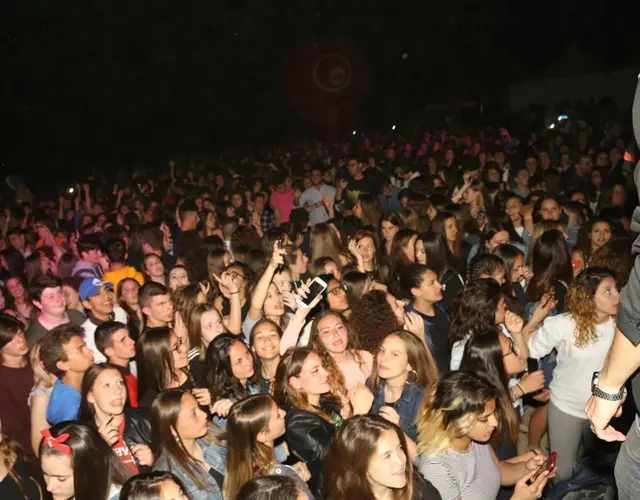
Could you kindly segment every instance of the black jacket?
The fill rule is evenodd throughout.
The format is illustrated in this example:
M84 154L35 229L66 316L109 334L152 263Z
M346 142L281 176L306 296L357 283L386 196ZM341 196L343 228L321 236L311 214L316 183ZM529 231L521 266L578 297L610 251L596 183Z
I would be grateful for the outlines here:
M125 407L124 410L125 423L123 433L123 440L131 451L133 445L144 444L151 447L152 433L150 423L147 417L147 411L136 408ZM152 471L151 468L140 464L134 456L137 465L140 473ZM92 419L89 423L92 427L96 428L96 421Z
M335 425L315 414L305 410L297 409L288 409L285 419L286 432L285 437L291 453L300 460L306 463L311 475L309 482L309 487L316 498L323 498L322 492L323 474L324 465L335 430Z

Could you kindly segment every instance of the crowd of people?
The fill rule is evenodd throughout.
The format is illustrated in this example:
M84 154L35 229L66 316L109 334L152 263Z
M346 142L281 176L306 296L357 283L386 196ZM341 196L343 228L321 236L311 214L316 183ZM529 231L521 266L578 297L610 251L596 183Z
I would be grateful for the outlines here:
M564 118L553 134L515 138L504 128L483 127L467 133L455 126L407 136L357 135L340 144L308 142L290 149L272 148L259 159L232 153L216 161L170 162L165 169L135 172L113 185L98 177L73 186L58 197L36 196L23 185L5 205L0 263L0 498L5 499L108 500L199 499L364 499L529 500L579 487L585 458L602 453L602 443L590 432L585 407L592 392L592 374L602 368L614 337L620 294L632 270L630 222L636 196L631 159L624 154L628 131L615 122L590 122L576 113ZM314 282L322 284L323 292L313 295ZM613 470L599 475L605 484Z

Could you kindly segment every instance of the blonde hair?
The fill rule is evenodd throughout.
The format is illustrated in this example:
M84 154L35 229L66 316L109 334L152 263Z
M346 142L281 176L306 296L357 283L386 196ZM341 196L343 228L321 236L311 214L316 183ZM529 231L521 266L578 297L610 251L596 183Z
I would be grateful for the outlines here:
M565 309L575 323L574 339L576 347L583 348L598 341L597 326L597 314L594 297L598 287L603 280L609 277L615 278L615 273L607 268L590 267L581 272L574 280L569 289L566 300Z
M478 417L484 413L486 404L493 400L496 405L497 422L502 421L502 413L500 403L500 396L498 390L486 381L469 373L458 371L444 376L427 390L416 419L418 432L418 452L429 457L434 457L451 448L452 440L466 436L470 433L477 421Z
M49 389L53 387L56 378L45 369L40 358L40 343L38 342L32 348L29 355L34 377L34 387L42 387L46 389Z

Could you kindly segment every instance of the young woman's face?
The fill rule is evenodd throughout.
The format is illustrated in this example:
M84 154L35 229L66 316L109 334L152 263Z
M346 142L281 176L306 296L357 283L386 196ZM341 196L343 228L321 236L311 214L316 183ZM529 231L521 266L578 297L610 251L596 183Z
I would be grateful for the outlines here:
M442 300L442 286L438 281L437 276L432 270L426 270L422 276L422 281L419 287L412 289L411 293L417 298L434 303Z
M445 237L448 242L454 242L457 240L458 232L458 225L456 217L451 217L446 220L444 225L445 231Z
M335 262L328 262L324 267L325 274L330 274L334 276L337 280L341 280L342 276Z
M263 308L265 316L282 316L285 311L284 304L281 293L275 283L270 283L268 291Z
M280 293L283 294L286 292L291 292L292 288L292 280L291 275L289 271L285 269L280 272L278 272L274 275L273 282L277 288Z
M103 415L118 415L122 413L126 402L127 392L125 383L123 378L119 371L115 369L108 369L102 371L95 379L92 390L87 395L87 401L96 407L96 411Z
M15 278L9 278L6 283L7 290L12 297L16 300L20 300L24 298L25 294L25 289L20 280Z
M509 233L505 230L495 233L486 243L487 251L491 252L498 246L502 244L506 244L510 243L510 238Z
M477 190L472 188L468 188L463 194L463 200L465 203L472 204L476 203L478 199L480 193L481 192Z
M25 337L24 332L20 331L16 334L15 334L12 340L6 344L0 349L0 353L6 356L18 357L19 356L25 356L28 354L29 350Z
M179 287L189 285L189 281L186 269L178 267L171 270L169 277L169 285L171 290L174 291Z
M74 498L74 478L70 455L47 455L41 456L41 466L47 490L55 500L69 500Z
M495 317L495 323L498 324L502 324L505 322L506 308L506 301L503 295L500 299L496 308Z
M300 374L296 377L291 377L289 382L294 389L316 396L328 393L330 390L330 386L328 378L328 373L324 367L318 355L312 352L306 358L302 364Z
M66 285L63 285L62 289L65 301L65 305L67 309L76 309L80 304L80 299L79 295L77 291L71 287Z
M215 216L213 212L208 212L206 217L205 220L205 227L210 230L215 228L216 226L216 221Z
M163 264L159 257L154 255L150 255L145 260L145 269L150 276L155 277L160 277L164 275L165 269Z
M364 213L361 201L359 200L358 199L354 207L353 212L356 217L360 219L363 217Z
M329 306L332 311L342 312L350 308L349 307L348 298L346 292L339 281L335 280L331 280L327 287L327 298Z
M521 255L517 255L514 260L511 278L511 283L515 283L519 281L523 278L525 270L524 257Z
M393 489L399 489L404 488L407 484L407 476L406 472L407 462L407 457L402 447L396 430L386 430L381 435L374 452L370 459L367 472L367 478L371 485L379 489L380 486Z
M381 232L384 239L387 243L391 243L394 237L398 231L399 227L388 221L382 221L381 226Z
M423 241L419 239L416 242L415 250L416 262L419 264L426 265L427 263L427 258Z
M412 236L406 245L401 248L407 260L412 263L415 263L415 245L417 240L417 236Z
M505 211L512 222L519 221L521 217L522 203L520 199L515 197L507 200L505 207Z
M592 251L595 251L611 240L612 235L611 228L608 222L600 221L593 224L590 234L590 238Z
M468 436L473 441L481 443L486 443L491 437L498 425L498 421L495 414L496 408L496 400L491 400L486 403L484 411L481 415L478 415L474 424Z
M189 393L184 393L182 397L180 410L175 425L175 431L181 439L197 439L207 435L207 414L201 410L197 401L194 396Z
M526 357L522 356L519 350L514 344L512 339L501 333L498 334L503 356L503 361L506 373L509 375L514 375L523 372L527 369L527 361Z
M500 267L495 269L492 274L482 273L480 276L481 279L492 279L500 284L501 286L505 284L506 280L505 270L504 267Z
M359 240L358 245L359 250L363 258L364 263L367 264L372 262L374 258L375 254L375 244L372 238L366 237Z
M347 347L348 341L348 331L342 319L332 314L329 314L320 320L317 325L318 333L319 338L326 350L332 354L340 354L344 352Z
M613 206L624 206L626 199L627 195L626 190L623 185L617 184L613 188L611 196L611 202Z
M560 205L553 199L546 199L541 203L540 208L540 214L543 220L551 220L555 221L560 219L561 213Z
M210 309L202 314L200 318L201 333L203 342L206 348L216 337L225 332L225 328L221 317L219 313L216 309Z
M188 357L188 347L183 342L175 333L174 331L171 331L170 336L170 343L172 355L173 368L176 370L182 369L188 366L189 362Z
M376 360L378 371L380 378L387 380L406 375L413 369L409 363L406 346L403 340L399 337L393 334L387 336L382 343L376 356Z
M258 435L258 440L264 442L272 442L284 435L285 431L285 421L286 411L280 408L274 403L272 405L268 427Z
M276 358L279 356L280 335L276 327L269 323L263 323L254 328L253 339L253 349L257 356L262 360L268 360Z
M620 297L615 279L611 277L607 277L599 284L594 297L596 311L605 314L615 317L617 313L620 303Z
M122 284L121 291L121 298L126 304L130 306L134 306L138 305L138 293L141 286L134 280L128 280Z
M229 347L228 354L232 371L234 377L242 382L245 382L254 375L255 371L254 363L252 355L243 342L236 342Z

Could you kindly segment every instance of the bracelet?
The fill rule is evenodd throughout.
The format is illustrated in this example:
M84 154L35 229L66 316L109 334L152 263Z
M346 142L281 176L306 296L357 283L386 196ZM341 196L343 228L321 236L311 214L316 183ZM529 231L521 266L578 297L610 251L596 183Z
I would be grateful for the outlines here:
M527 393L521 384L519 382L516 384L516 388L517 386L522 392L522 396L526 395Z
M237 292L229 292L230 295L239 294L239 291L235 291Z

